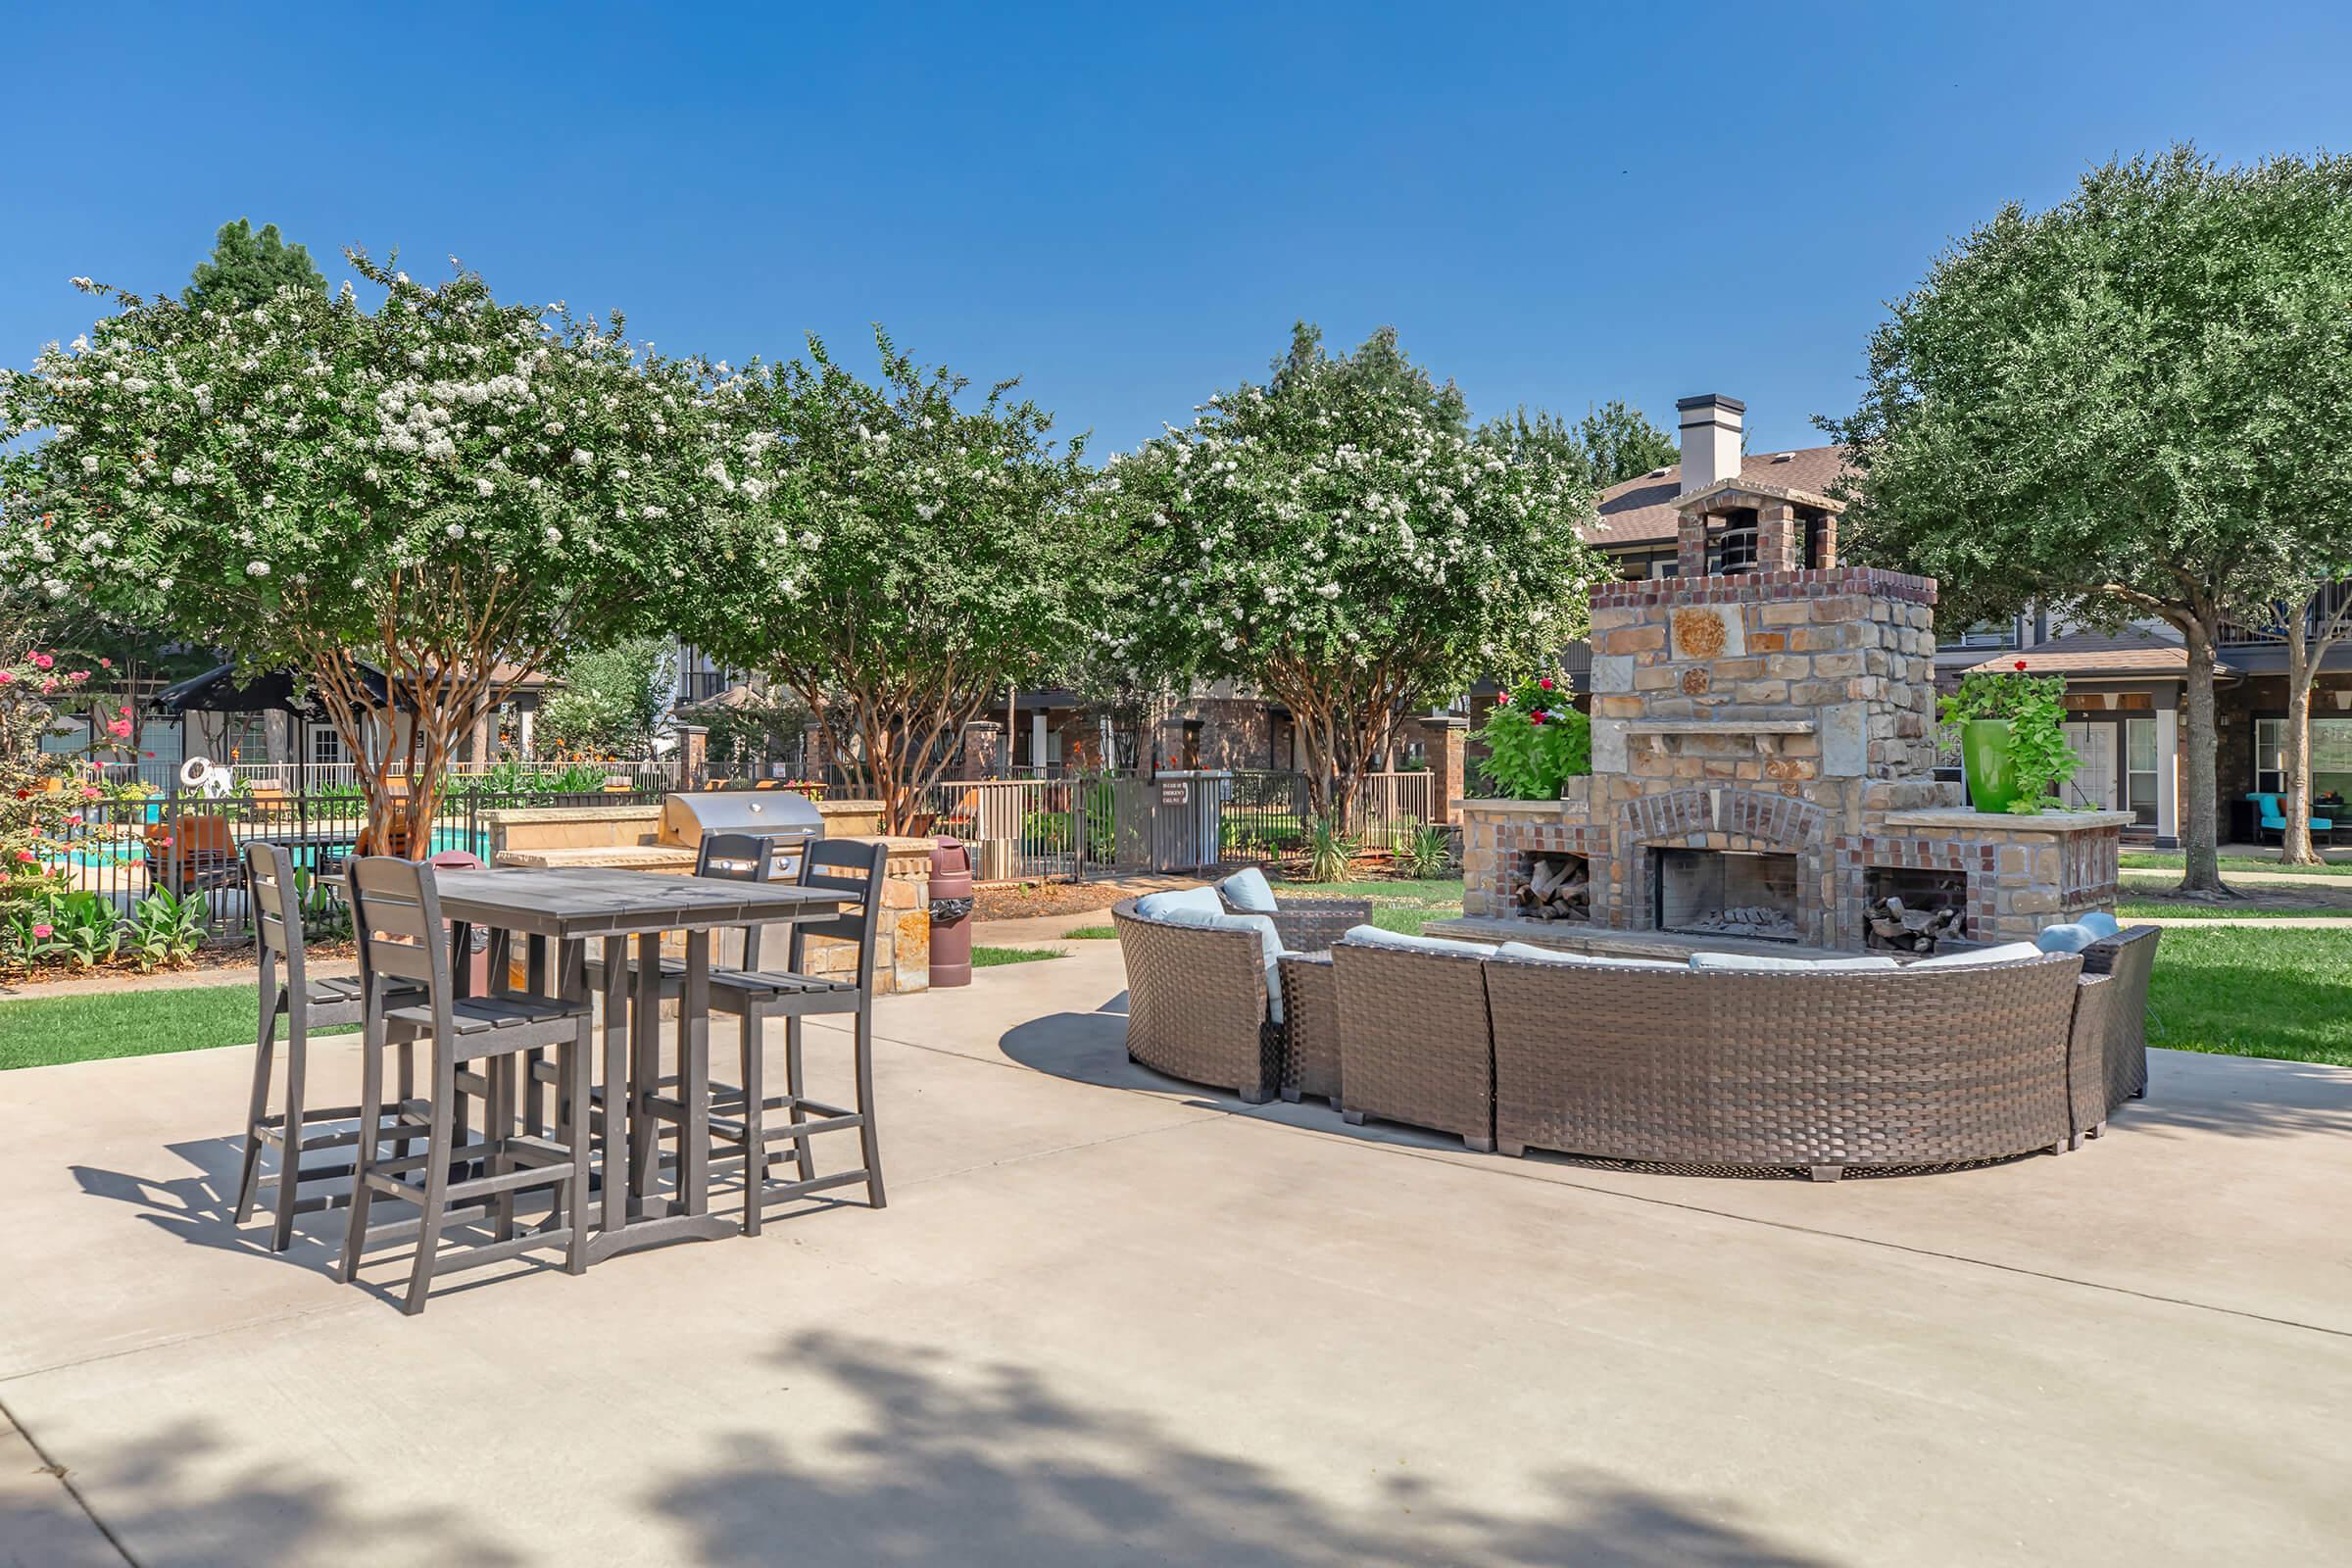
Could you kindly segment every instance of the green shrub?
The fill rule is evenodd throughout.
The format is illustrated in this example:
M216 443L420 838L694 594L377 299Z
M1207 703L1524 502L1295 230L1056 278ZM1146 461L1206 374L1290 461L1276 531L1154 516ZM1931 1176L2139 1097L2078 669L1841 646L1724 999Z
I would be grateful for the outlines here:
M1493 791L1505 799L1557 800L1566 779L1591 773L1590 719L1570 707L1550 676L1524 681L1501 695L1489 712L1478 736L1489 751L1482 769Z
M1433 825L1425 825L1408 836L1395 854L1395 868L1408 876L1418 879L1430 879L1443 876L1449 866L1452 858L1451 836L1448 830Z

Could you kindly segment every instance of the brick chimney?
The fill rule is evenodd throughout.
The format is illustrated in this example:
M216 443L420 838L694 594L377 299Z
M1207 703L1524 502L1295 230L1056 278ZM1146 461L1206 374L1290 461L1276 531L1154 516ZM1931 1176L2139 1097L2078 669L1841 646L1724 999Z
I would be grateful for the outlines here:
M1680 418L1681 462L1680 493L1687 495L1740 473L1744 409L1744 402L1718 393L1680 399L1676 405Z

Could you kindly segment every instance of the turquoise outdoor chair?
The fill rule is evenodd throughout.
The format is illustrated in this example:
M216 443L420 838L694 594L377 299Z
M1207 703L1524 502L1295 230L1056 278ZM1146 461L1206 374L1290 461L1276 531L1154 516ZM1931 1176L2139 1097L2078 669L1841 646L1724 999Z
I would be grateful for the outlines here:
M2258 838L2261 833L2277 833L2282 842L2287 824L2279 795L2256 792L2246 798L2257 806L2258 817ZM2311 830L2314 834L2330 835L2332 830L2332 818L2313 816L2307 819Z

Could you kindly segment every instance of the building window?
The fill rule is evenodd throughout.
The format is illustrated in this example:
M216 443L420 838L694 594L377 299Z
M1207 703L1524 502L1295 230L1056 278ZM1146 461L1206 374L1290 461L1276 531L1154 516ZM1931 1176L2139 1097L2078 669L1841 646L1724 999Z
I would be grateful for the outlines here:
M2285 790L2286 743L2286 720L2282 717L2260 717L2255 720L2254 771L2253 790L2257 793L2279 794Z
M2133 717L2126 720L2126 809L2132 810L2140 826L2158 825L2157 787L2159 765L2154 717Z

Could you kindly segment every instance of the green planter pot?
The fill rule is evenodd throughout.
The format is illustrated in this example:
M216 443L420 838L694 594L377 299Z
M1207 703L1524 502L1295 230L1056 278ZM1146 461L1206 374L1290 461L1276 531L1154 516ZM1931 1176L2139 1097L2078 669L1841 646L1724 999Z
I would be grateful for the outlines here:
M2002 813L2021 797L2012 758L2012 722L2002 719L1973 719L1962 724L1961 746L1964 771L1971 805L1979 812Z

